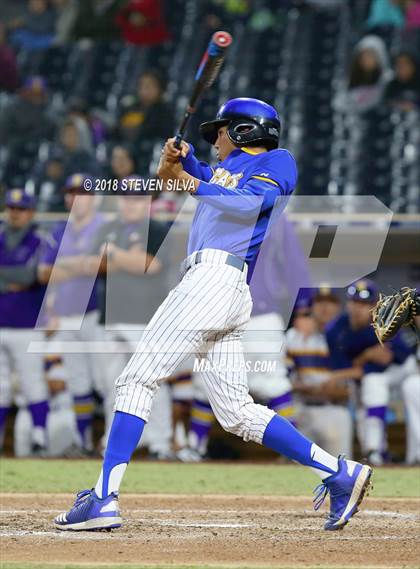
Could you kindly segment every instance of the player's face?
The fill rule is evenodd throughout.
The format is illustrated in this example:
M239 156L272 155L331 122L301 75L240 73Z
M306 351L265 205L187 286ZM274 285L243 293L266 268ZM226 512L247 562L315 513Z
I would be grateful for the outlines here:
M373 305L367 302L355 301L352 300L347 302L347 308L350 318L351 325L355 328L359 328L367 326L372 322L372 315L371 311L373 307Z
M218 129L218 136L216 141L214 145L216 152L217 157L219 161L223 161L231 152L237 148L230 140L227 134L227 126L225 126Z
M7 207L5 212L6 222L8 225L16 229L20 229L24 227L31 222L34 216L34 210L28 209L19 208L11 207Z
M123 197L120 197L118 201L118 205L123 221L127 223L133 223L138 222L144 219L149 213L150 201L146 196L127 196Z
M315 300L313 304L312 311L313 316L319 325L322 327L324 326L337 317L340 310L340 303L335 301L331 299L326 298L324 299Z

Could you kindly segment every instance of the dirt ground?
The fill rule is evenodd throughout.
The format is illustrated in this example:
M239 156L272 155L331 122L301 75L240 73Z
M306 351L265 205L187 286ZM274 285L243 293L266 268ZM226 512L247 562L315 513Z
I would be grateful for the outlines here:
M45 566L51 562L172 564L289 567L321 566L342 567L418 567L420 563L420 501L415 499L389 499L369 498L364 502L362 510L342 532L325 532L322 528L326 509L319 513L312 512L310 497L278 497L123 495L121 502L125 524L122 529L111 532L59 532L53 528L52 519L56 513L68 508L74 497L68 495L18 494L0 494L0 529L2 561L45 561Z

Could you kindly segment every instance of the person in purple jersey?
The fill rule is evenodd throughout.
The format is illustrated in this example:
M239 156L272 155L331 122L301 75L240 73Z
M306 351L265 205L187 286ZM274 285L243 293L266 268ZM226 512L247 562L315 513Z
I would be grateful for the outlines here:
M6 193L5 223L0 227L0 410L0 437L2 442L6 417L13 402L12 385L12 372L18 373L20 389L32 418L31 444L32 454L42 456L46 454L48 443L46 435L46 426L49 409L48 402L48 390L44 375L42 354L27 352L31 341L40 340L44 337L41 332L34 330L46 290L37 279L37 265L47 244L47 236L41 232L34 221L35 209L35 198L21 189L13 189Z
M361 398L365 413L362 425L362 445L371 463L382 464L386 443L386 412L390 397L391 387L400 386L406 409L407 437L407 448L406 459L408 463L420 462L420 427L418 419L420 415L420 377L413 346L409 346L400 332L383 346L379 344L372 325L372 309L377 301L379 293L374 281L362 279L350 286L347 291L347 311L343 314L327 328L326 334L333 369L343 371L343 378L348 370L349 378L354 371L360 368L361 382Z
M353 429L352 418L348 406L349 386L334 375L330 368L329 355L325 332L325 327L339 315L341 306L339 298L334 290L326 285L313 290L312 298L301 295L293 325L286 333L287 356L295 395L297 400L297 419L299 427L304 433L332 454L344 454L350 458L353 454Z
M98 197L90 194L80 195L86 174L74 174L67 179L64 189L66 207L71 212L67 222L59 222L53 231L55 245L47 249L41 263L39 271L40 277L44 283L48 283L47 300L48 312L51 328L58 330L51 340L61 342L65 351L62 355L69 379L69 389L73 398L79 436L74 448L69 450L69 454L91 454L93 449L92 435L91 431L94 407L93 388L99 381L98 358L88 351L82 352L85 343L99 340L99 313L96 282L86 262L86 257L90 252L97 233L105 221L103 215L97 212ZM66 342L79 342L81 348L66 350Z
M163 181L191 193L198 203L192 224L188 246L188 256L182 264L182 279L160 306L147 326L133 356L116 381L115 413L101 472L95 488L79 492L72 508L54 518L55 527L62 530L86 530L121 527L122 521L118 501L119 488L129 461L137 446L149 417L154 396L159 386L191 353L208 362L209 368L204 374L207 395L217 419L224 429L248 441L252 440L311 468L323 481L316 489L315 507L319 508L329 491L330 495L330 513L324 529L335 530L343 528L357 511L368 486L372 471L370 467L332 456L297 431L291 423L267 407L255 403L249 393L241 338L252 312L252 301L247 282L248 265L259 251L269 226L281 210L282 200L293 192L297 179L296 162L287 150L279 149L280 119L274 107L256 99L241 98L228 101L220 109L215 120L201 124L201 134L215 148L219 161L215 169L197 160L190 145L182 141L180 150L175 147L173 139L169 139L163 149L157 173Z
M91 261L93 268L100 262L100 274L106 281L106 302L101 304L104 339L116 348L115 352L111 348L102 356L104 373L102 379L106 432L101 443L104 447L113 420L114 390L115 378L127 362L149 320L168 293L168 259L161 246L167 232L167 225L150 218L151 193L146 190L135 191L135 184L143 181L137 177L133 176L122 180L128 185L124 192L121 188L117 199L118 211L116 218L101 226L93 244ZM149 456L164 460L171 458L172 418L172 411L169 385L165 385L158 393L154 401L151 417L141 443L149 448Z

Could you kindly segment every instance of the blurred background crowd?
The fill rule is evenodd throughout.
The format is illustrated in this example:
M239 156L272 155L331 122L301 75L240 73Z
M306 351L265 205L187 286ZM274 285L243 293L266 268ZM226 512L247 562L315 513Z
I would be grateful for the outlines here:
M218 85L209 93L188 135L204 158L208 157L209 147L197 138L197 123L213 116L220 102L232 96L257 96L274 105L284 118L283 144L296 154L300 167L299 193L332 195L375 194L395 212L418 213L419 135L420 77L418 55L420 44L420 0L83 0L4 0L1 4L0 49L0 182L5 188L26 185L39 196L39 211L63 211L64 205L60 189L65 178L76 171L119 178L129 175L154 175L162 139L172 135L176 118L182 115L197 63L212 32L222 27L233 33L235 41Z
M130 180L154 177L163 141L174 133L178 118L182 115L198 61L213 31L227 29L235 40L216 86L207 94L187 135L200 159L213 160L210 146L198 137L198 123L211 118L225 99L241 95L260 98L274 105L284 119L281 145L293 151L299 166L298 196L376 196L396 214L381 264L371 280L364 279L342 289L311 288L299 242L299 229L306 230L310 219L286 224L278 236L275 264L268 267L264 292L275 290L274 301L280 304L283 271L295 266L302 289L291 316L255 301L248 350L250 361L276 362L274 371L263 367L248 374L252 395L292 421L331 453L367 457L376 464L395 460L420 463L420 381L415 331L405 329L390 346L379 346L371 327L371 311L383 283L399 286L419 283L420 143L420 0L2 0L0 12L0 183L2 210L0 230L0 429L3 448L18 455L89 457L102 453L112 410L113 384L140 337L141 331L176 279L192 212L181 192L143 192L141 197L79 195L85 179ZM188 361L159 393L143 442L151 458L196 461L206 458L236 458L264 452L251 445L251 450L218 430L193 361ZM171 221L182 206L185 217L177 226ZM169 229L175 241L162 247ZM32 354L25 350L31 341L39 344ZM356 214L348 223L361 227ZM264 335L254 346L256 331Z

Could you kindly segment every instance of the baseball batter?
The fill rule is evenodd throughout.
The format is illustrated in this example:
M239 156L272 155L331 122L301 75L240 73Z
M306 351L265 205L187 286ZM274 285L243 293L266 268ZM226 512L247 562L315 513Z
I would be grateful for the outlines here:
M81 491L71 509L55 518L55 527L65 530L86 530L121 527L122 521L118 500L118 492L124 473L148 419L153 398L161 382L172 374L175 368L192 353L210 362L211 372L205 375L207 394L218 422L228 431L266 446L314 470L322 478L315 497L315 507L319 508L329 491L330 495L330 513L325 525L326 530L340 530L357 511L368 486L372 471L369 466L332 456L297 431L291 423L263 405L255 404L248 391L241 341L242 332L250 317L252 305L247 279L248 265L258 253L265 236L279 209L280 198L292 194L297 176L295 160L287 150L279 149L280 120L275 108L257 99L240 98L230 100L221 107L215 120L201 124L200 131L205 140L214 145L219 161L215 169L196 159L192 146L183 142L180 151L175 147L173 138L166 142L158 168L160 179L179 181L198 201L188 242L188 255L183 264L183 277L155 313L145 330L135 353L117 380L115 413L101 473L94 489Z

